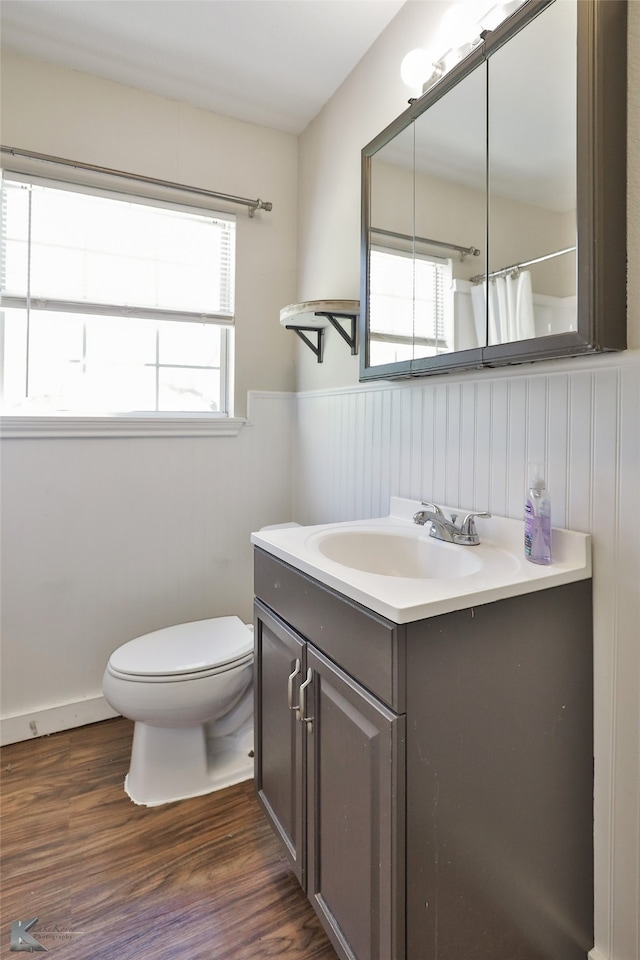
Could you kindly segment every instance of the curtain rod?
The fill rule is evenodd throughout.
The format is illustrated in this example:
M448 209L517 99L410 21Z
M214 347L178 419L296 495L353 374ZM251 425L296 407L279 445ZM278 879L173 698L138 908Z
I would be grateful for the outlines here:
M432 239L415 236L378 228L371 227L371 232L379 235L397 239L410 240L459 252L462 258L466 255L471 255L476 257L480 255L480 250L474 247L466 247L459 245Z
M126 172L86 163L14 148L2 145L0 151L5 154L9 154L16 157L64 166L99 174L125 179L148 185L177 190L245 206L248 208L249 217L253 217L256 210L272 211L272 203L258 199L249 199L212 191L197 187L185 185L170 181L148 177L133 173Z
M557 257L576 250L576 246L574 245L549 254L511 265L491 272L486 275L480 274L470 278L470 282L474 283L478 283L490 278L517 271L522 268Z

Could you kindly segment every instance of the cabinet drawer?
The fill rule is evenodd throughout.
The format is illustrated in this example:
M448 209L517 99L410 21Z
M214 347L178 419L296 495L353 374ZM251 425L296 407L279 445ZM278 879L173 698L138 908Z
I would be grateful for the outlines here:
M370 612L285 563L256 548L254 552L254 593L281 618L338 664L355 679L396 712L403 713L405 709L405 629Z

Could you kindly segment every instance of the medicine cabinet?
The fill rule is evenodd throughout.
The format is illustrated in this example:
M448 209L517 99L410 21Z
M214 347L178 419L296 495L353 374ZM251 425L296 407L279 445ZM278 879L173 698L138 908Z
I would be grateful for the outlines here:
M418 376L457 370L626 349L626 2L622 0L529 0L492 32L485 32L470 53L362 150L361 343L360 379Z

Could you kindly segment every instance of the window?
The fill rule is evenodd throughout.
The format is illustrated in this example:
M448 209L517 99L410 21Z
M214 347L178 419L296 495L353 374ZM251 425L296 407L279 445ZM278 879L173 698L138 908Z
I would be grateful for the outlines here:
M0 340L3 349L2 396L4 413L42 415L197 414L228 416L233 342L235 261L235 218L189 208L7 174L2 183L2 261L3 316L0 322Z
M375 365L434 355L449 350L450 332L449 304L452 281L452 266L450 260L379 246L371 246L370 331L370 364Z

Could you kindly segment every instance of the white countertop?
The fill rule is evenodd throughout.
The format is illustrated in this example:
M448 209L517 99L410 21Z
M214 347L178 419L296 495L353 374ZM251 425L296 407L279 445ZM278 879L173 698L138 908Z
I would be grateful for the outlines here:
M524 521L495 517L475 520L481 543L476 546L464 546L433 541L429 536L430 524L420 526L412 521L413 514L422 508L420 502L391 497L389 517L340 523L267 529L251 534L251 543L348 597L394 622L401 624L578 581L591 578L591 542L588 534L554 528L552 534L552 563L545 566L529 562L523 555ZM334 531L383 532L419 539L425 538L447 551L466 551L473 560L474 572L458 577L414 578L371 573L328 559L317 547L323 536ZM453 512L463 516L466 510L442 506L448 517Z

